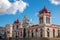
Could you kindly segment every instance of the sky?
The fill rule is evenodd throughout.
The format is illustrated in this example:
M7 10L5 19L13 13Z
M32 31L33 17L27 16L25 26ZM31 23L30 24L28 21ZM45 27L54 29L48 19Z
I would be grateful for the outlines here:
M38 17L39 11L43 9L44 7L45 6L47 10L49 10L51 13L51 24L56 24L60 25L60 0L0 0L0 26L5 27L6 24L13 24L15 20L19 19L22 24L24 16L28 16L27 17L29 21L29 23L38 24L39 22Z

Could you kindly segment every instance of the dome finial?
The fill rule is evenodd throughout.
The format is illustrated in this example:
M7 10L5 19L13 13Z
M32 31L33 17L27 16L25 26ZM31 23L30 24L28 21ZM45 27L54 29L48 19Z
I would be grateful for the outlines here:
M47 10L45 5L44 8L39 12L40 14L46 12L44 13L49 13L51 12Z
M20 23L20 21L18 19L13 22L15 23Z
M44 9L46 9L45 5L44 4Z

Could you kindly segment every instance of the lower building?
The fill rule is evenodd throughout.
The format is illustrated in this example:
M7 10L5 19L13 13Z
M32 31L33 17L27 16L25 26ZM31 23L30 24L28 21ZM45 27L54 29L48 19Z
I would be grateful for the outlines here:
M8 38L12 38L12 29L13 31L12 26L11 24L7 24L5 28L5 37Z
M4 38L5 28L4 27L0 27L0 38Z

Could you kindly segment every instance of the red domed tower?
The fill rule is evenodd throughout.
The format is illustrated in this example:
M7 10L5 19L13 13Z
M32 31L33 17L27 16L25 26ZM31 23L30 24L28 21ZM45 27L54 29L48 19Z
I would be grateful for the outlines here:
M13 29L16 30L18 30L21 26L21 22L17 19L18 20L14 21L13 25Z
M39 10L39 24L44 25L42 24L46 25L44 24L50 24L50 11L47 10L45 6L40 12Z

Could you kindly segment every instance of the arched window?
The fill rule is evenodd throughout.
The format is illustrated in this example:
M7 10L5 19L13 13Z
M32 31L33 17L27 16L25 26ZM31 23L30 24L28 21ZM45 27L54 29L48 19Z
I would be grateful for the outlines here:
M28 38L29 36L30 30L28 30Z
M35 29L36 35L37 38L38 28Z
M23 31L23 36L25 39L26 35L26 28L24 28Z
M40 20L40 24L43 23L43 17L41 17Z
M41 37L43 37L43 29L41 27L40 32Z
M58 37L60 37L60 30L58 30Z
M21 31L20 34L21 32L20 36L22 36L22 29Z
M18 36L16 31L16 33L16 39Z
M33 36L33 29L32 31L32 38Z
M47 18L46 16L46 23L50 23L50 18Z
M47 37L49 37L49 27L47 30Z
M18 25L17 24L16 29L18 29Z
M55 37L55 30L53 28L53 37Z
M14 29L14 24L13 26L13 31Z

